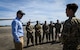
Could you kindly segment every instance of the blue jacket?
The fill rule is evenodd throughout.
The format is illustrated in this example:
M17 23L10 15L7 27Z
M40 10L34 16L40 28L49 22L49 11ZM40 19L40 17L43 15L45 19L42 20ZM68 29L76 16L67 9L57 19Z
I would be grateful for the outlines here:
M19 18L17 16L16 19L13 20L11 26L12 24L12 32L13 38L15 41L16 42L20 42L20 41L19 37L24 36L22 23L21 22Z

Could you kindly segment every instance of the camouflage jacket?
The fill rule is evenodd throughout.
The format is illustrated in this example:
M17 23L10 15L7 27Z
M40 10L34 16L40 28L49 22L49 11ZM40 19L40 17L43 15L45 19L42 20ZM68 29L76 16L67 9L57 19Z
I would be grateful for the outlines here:
M54 25L53 24L49 24L49 32L53 32Z
M62 37L64 41L64 42L69 41L74 41L79 39L80 35L80 19L75 18L77 17L71 17L73 18L69 18L68 21L67 19L63 25L62 36Z
M48 33L49 31L49 26L44 24L42 27L43 29L43 31Z
M27 33L33 33L33 27L32 29L31 25L27 26L26 25L26 29Z
M61 28L61 24L59 23L55 23L55 27L56 29L60 29Z
M36 24L35 27L35 32L41 33L41 25L40 24Z

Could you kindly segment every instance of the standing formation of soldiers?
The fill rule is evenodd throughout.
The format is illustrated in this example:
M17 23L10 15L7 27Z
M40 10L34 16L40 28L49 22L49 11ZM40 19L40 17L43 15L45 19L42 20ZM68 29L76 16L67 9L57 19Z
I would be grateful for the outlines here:
M27 47L29 43L30 38L33 46L34 44L34 40L35 38L35 42L36 46L38 44L40 44L44 42L45 35L46 37L46 42L49 42L54 41L54 36L57 37L58 35L56 34L61 32L60 31L61 25L60 27L61 23L60 25L59 21L54 25L52 21L50 21L50 25L49 23L48 25L46 20L43 25L42 24L42 28L41 26L39 22L40 21L36 21L36 25L34 26L35 32L35 37L33 37L33 29L30 24L30 21L29 21L26 26L27 36ZM54 33L54 28L56 29L55 32L55 36ZM41 30L42 30L42 31L41 32ZM42 33L44 34L41 34ZM44 36L41 36L42 35Z
M36 25L34 26L35 32L35 44L37 45L39 41L39 43L40 45L42 41L43 42L45 34L46 36L46 42L50 42L51 40L51 36L52 38L52 42L54 39L54 35L55 37L55 42L57 39L57 37L60 38L60 32L61 34L62 41L61 41L63 44L63 50L80 50L80 48L77 47L80 45L80 19L75 16L75 14L78 8L78 5L74 3L69 3L71 4L67 4L66 7L66 15L68 18L63 24L63 28L61 33L61 22L60 24L58 19L56 24L55 22L54 26L51 20L49 26L45 20L45 22L41 28L41 26L39 22L40 21L36 21ZM22 24L20 21L20 19L21 19L23 15L25 15L25 13L23 13L20 9L17 13L17 16L15 20L13 20L12 25L12 34L14 39L15 49L18 50L22 50L23 48L23 35L24 37ZM27 47L29 44L30 38L33 46L34 45L34 41L33 30L32 26L30 25L30 21L29 21L26 26L27 36ZM43 37L41 37L42 30L41 32L42 29L43 31ZM55 36L54 34L54 30L53 30L55 27Z

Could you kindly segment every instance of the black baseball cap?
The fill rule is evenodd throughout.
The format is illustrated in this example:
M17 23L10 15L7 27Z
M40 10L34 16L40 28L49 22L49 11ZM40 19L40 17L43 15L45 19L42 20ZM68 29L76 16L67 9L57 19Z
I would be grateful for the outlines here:
M19 10L18 9L17 14L25 15L26 14L21 11L23 10Z

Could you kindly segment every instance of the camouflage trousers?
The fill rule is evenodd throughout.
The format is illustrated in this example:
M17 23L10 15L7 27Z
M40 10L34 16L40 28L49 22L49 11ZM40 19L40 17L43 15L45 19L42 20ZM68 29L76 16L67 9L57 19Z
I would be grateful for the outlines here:
M36 32L35 35L35 44L37 45L39 41L39 44L41 44L41 33Z

